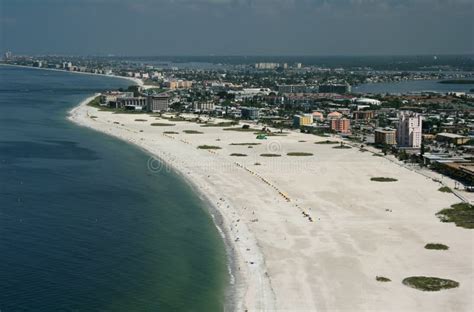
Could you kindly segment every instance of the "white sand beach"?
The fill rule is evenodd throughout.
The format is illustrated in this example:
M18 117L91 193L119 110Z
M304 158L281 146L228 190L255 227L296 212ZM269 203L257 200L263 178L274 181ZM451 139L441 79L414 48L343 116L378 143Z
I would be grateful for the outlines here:
M452 223L442 223L434 214L440 210L460 201L452 194L439 192L440 183L397 165L386 159L358 149L335 149L333 144L314 144L326 138L294 132L281 136L269 136L267 140L257 140L254 132L226 131L221 127L205 127L193 122L168 120L144 114L115 114L87 106L88 98L70 112L70 119L76 123L116 137L139 146L155 157L146 164L152 171L172 169L182 174L214 207L222 217L221 227L233 247L236 311L443 311L473 311L473 276L474 238L472 230L457 227ZM419 275L452 279L461 283L458 288L433 292L425 292L402 285L403 278ZM441 243L450 247L445 251L424 249L426 243ZM373 182L370 177L395 177L397 182ZM313 156L287 156L289 152L312 152ZM197 149L203 144L222 148L213 150ZM376 282L376 276L388 277L392 282ZM279 154L281 157L261 157L265 153ZM168 123L174 126L151 126L152 123ZM234 143L257 143L260 145L230 145ZM230 156L232 153L247 154L245 157ZM185 133L184 130L194 130L202 133Z

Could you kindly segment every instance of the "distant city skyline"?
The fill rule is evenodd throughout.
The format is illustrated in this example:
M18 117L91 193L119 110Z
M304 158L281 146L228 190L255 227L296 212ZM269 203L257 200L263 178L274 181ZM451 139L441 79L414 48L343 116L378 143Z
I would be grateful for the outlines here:
M469 54L474 53L474 40L473 5L471 0L430 1L426 0L337 0L333 1L313 0L91 0L1 0L0 5L0 50L21 54L108 55L126 56L199 55L247 55L251 56L270 55L280 56L311 55L424 55Z

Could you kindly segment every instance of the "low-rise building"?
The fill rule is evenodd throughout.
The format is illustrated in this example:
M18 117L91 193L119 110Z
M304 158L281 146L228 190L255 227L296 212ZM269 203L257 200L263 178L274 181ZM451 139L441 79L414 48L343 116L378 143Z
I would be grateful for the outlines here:
M307 85L303 84L295 84L293 85L279 85L278 88L278 92L281 93L306 93L311 90Z
M436 136L436 141L450 144L459 145L463 145L467 143L470 140L469 137L451 133L438 133Z
M311 114L304 114L302 115L295 115L293 118L293 126L297 128L310 125L313 123L313 115Z
M350 131L350 120L346 118L341 118L337 119L332 119L330 124L331 128L331 130L341 133L349 133Z
M192 106L194 111L205 112L209 112L214 111L215 107L215 106L214 102L210 101L206 102L194 102Z
M147 98L143 97L120 97L122 98L117 98L116 104L116 108L119 108L133 110L143 110L147 105Z
M319 92L322 93L337 93L341 94L350 93L351 91L351 86L348 84L324 84L319 86Z
M357 121L359 120L368 121L374 118L374 111L354 111L353 114L353 118Z
M122 98L126 97L131 98L134 96L133 92L108 91L110 92L101 93L100 98L100 105L103 106L117 107L117 103L116 103L118 98Z
M147 97L147 107L149 112L160 112L167 111L169 108L169 95L165 93L160 94L156 95L151 95Z
M241 115L242 119L250 119L255 120L253 119L258 119L260 115L260 111L258 108L252 107L241 107Z
M376 129L375 132L375 136L374 143L378 145L396 145L396 130L394 129Z
M313 116L313 120L316 121L323 121L324 119L324 117L322 113L318 111L314 111L312 114Z
M342 117L342 114L336 111L332 112L327 115L327 119L338 119Z

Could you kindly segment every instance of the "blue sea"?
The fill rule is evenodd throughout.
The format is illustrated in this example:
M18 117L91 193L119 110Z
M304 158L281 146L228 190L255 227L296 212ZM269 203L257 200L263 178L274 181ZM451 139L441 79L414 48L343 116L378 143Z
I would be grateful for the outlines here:
M172 171L150 172L147 167L149 156L137 148L118 140L76 125L65 119L69 110L86 97L103 90L129 86L129 81L113 78L0 66L0 311L223 311L226 287L228 283L225 247L206 206L189 185Z

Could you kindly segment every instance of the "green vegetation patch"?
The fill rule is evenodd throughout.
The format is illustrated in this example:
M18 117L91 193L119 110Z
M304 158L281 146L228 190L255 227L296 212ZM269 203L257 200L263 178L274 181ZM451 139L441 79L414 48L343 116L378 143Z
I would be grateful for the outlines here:
M206 145L201 145L196 148L201 149L205 149L209 150L216 149L220 149L222 148L218 146Z
M101 108L100 111L113 111L114 114L144 114L146 113L142 110L128 110L118 109L106 108Z
M438 191L447 193L451 193L453 192L449 187L445 186L441 187L438 189Z
M265 153L260 155L262 157L278 157L282 156L279 154Z
M465 228L470 229L474 229L474 208L471 204L467 203L460 203L452 205L450 209L449 207L438 212L436 215L442 222L455 222L456 226Z
M172 131L165 131L162 133L167 134L180 134L178 132Z
M339 142L337 141L326 140L324 141L320 141L313 143L316 144L339 144Z
M229 145L244 146L250 146L261 145L261 143L232 143Z
M394 178L384 177L373 177L369 180L379 182L393 182L398 181L398 180Z
M140 122L145 122L148 120L144 119L135 119L135 121Z
M152 123L149 125L154 126L163 126L161 127L168 126L175 126L175 124L167 123Z
M199 131L193 130L183 130L184 133L189 134L202 134L204 133Z
M233 128L225 128L222 130L226 131L230 131L247 132L253 132L257 130L258 129L248 128L241 128L235 127Z
M289 156L313 156L313 153L303 152L290 152L286 154Z
M241 157L245 157L248 155L241 153L233 153L231 154L230 155L230 156Z
M238 122L234 121L230 121L228 122L210 123L208 123L200 126L203 127L230 127L238 124Z
M97 107L101 107L100 104L100 96L98 96L96 97L87 103L87 106Z
M274 136L287 136L288 133L286 132L270 132L258 131L258 132L254 132L255 135L259 135ZM255 131L255 129L253 130Z
M375 153L373 154L372 155L372 156L381 157L385 156L384 155L379 153Z
M437 243L429 243L424 246L425 249L436 250L448 250L449 248L449 247L443 244Z
M166 116L162 115L161 118L164 119L175 122L187 121L184 117L176 116Z
M438 291L443 289L447 289L459 287L459 283L452 280L434 277L416 276L405 278L402 282L403 284L409 287L424 291Z
M90 116L91 119L95 119L99 117L96 116Z
M376 281L383 282L391 282L391 279L390 279L386 277L380 276L376 276Z
M335 146L332 148L337 149L350 149L353 147L346 145L342 144L340 145Z

